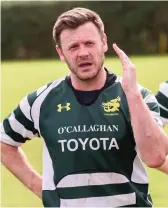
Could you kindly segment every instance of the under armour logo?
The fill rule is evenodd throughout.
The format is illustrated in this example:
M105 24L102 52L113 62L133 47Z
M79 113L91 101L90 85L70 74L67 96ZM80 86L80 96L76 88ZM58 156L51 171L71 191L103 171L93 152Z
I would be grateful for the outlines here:
M70 108L70 103L66 103L66 106L63 106L60 104L57 105L58 108L57 111L60 112L63 110L61 109L66 109L66 111L68 111L72 108Z

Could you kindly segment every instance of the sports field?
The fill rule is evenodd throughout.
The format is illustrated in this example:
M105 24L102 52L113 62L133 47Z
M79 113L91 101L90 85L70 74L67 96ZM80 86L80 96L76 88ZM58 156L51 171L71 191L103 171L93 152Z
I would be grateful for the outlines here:
M55 79L65 75L68 71L66 65L59 61L55 60L44 60L42 61L33 61L11 62L2 62L2 110L2 114L1 112L2 119L10 113L16 106L24 95ZM168 56L160 57L154 56L156 57L131 57L132 62L137 66L137 79L139 83L150 90L154 93L157 91L160 83L168 79ZM2 166L2 189L1 193L2 201L1 207L42 207L41 201L33 194L29 191ZM150 184L150 189L154 204L153 206L168 207L168 176L154 169L148 169ZM38 139L35 139L26 143L23 148L30 161L37 171L41 173L42 167L42 140ZM118 58L107 58L104 65L111 71L120 75L122 74L121 64ZM166 131L168 134L168 127Z

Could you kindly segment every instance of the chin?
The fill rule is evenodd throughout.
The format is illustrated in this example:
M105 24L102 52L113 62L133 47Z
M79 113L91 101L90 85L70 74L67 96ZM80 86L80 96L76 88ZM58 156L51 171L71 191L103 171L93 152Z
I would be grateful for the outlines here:
M88 81L94 79L96 76L97 78L98 73L88 73L87 75L85 74L86 75L83 74L77 75L78 78L83 81Z

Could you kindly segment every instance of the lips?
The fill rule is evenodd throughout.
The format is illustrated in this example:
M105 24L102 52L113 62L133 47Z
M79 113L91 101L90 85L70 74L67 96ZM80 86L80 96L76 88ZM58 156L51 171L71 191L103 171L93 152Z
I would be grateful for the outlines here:
M84 67L91 66L93 64L90 62L81 62L79 65L79 67Z

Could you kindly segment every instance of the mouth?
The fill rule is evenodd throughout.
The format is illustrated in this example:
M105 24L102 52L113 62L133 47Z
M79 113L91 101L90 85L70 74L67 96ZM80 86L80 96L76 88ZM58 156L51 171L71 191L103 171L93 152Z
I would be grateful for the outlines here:
M89 67L93 64L90 62L81 62L78 66L83 68L88 67Z

